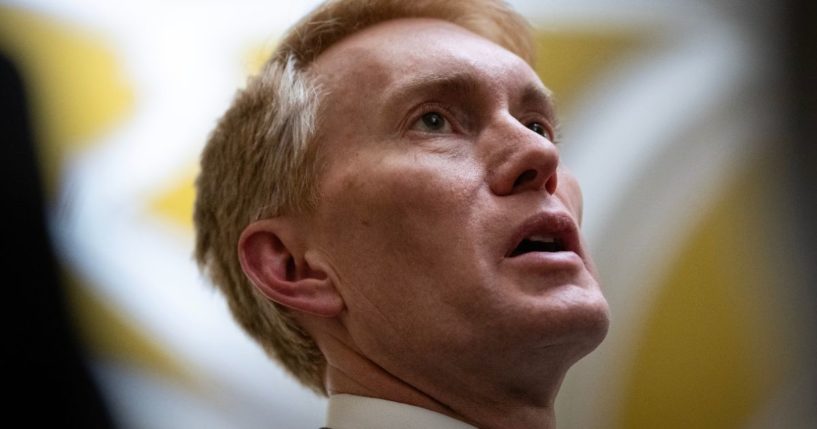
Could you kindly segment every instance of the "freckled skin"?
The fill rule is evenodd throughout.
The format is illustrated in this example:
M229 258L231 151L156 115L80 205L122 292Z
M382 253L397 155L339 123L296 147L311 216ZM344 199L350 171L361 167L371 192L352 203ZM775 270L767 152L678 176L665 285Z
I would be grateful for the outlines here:
M412 19L385 22L356 34L331 47L312 66L328 93L321 124L320 156L324 166L320 178L320 204L311 220L310 245L326 266L346 308L339 319L342 329L333 335L332 346L345 349L341 354L357 356L437 402L449 414L487 427L516 427L540 409L551 411L555 394L567 368L598 345L607 331L608 311L589 255L578 269L533 273L512 267L504 258L509 238L523 221L540 210L566 210L578 223L581 216L581 193L577 182L564 167L545 169L558 164L558 148L520 121L531 108L519 104L520 89L531 83L541 86L537 76L524 61L500 47L459 27L441 21ZM389 105L385 94L417 76L449 73L453 70L466 71L476 78L477 96L467 100L452 96L426 98L461 113L445 120L470 125L450 132L428 132L412 113L412 105ZM552 195L542 187L499 193L501 180L514 179L531 168L556 179L557 187ZM330 389L343 392L360 388L332 381L333 368L353 378L358 367L330 357ZM503 409L525 404L525 413ZM499 409L506 420L489 414ZM498 401L505 405L485 407Z

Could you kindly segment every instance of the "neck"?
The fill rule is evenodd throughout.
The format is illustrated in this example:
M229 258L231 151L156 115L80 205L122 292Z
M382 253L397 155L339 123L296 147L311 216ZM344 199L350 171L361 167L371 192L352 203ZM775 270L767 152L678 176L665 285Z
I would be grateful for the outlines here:
M551 429L555 428L555 415L552 402L542 405L537 405L505 400L482 401L471 398L456 397L436 398L388 374L382 374L382 367L367 368L365 373L354 371L344 370L330 365L327 369L327 381L329 394L351 394L388 400L424 408L463 421L481 429L496 429L513 427L524 428Z
M465 422L481 429L520 428L555 429L555 417L553 403L563 375L550 382L537 377L525 377L530 381L537 380L536 389L508 389L498 388L499 383L493 383L486 377L467 377L467 381L463 383L463 377L440 378L440 372L431 377L419 377L409 380L404 377L397 377L390 371L368 359L342 342L334 342L331 347L324 340L322 348L328 359L326 379L329 394L343 393L378 398L425 408Z

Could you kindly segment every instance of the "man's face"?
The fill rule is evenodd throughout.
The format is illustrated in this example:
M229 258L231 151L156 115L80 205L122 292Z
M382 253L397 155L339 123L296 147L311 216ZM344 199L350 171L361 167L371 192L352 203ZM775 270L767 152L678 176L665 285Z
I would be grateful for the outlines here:
M313 66L328 93L320 125L322 170L319 183L320 201L311 225L311 245L324 260L346 307L340 319L357 351L399 377L422 385L437 375L476 371L488 378L492 368L504 372L512 361L522 376L531 376L529 361L553 360L554 365L569 365L595 347L605 335L608 322L607 305L599 289L594 268L580 238L581 196L577 182L559 163L558 149L551 140L555 119L548 92L526 62L502 48L455 25L435 20L409 19L382 23L345 39L320 56ZM466 375L451 383L469 384Z

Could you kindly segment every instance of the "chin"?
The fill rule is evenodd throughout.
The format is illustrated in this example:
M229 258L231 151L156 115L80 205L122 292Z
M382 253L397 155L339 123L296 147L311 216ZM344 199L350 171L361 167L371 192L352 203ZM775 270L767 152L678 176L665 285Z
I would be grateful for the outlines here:
M566 336L570 339L569 343L573 345L575 349L575 360L582 358L597 348L605 338L609 329L610 321L610 312L608 304L602 295L598 292L597 299L578 305L571 309L572 314L567 322L566 328L570 331Z

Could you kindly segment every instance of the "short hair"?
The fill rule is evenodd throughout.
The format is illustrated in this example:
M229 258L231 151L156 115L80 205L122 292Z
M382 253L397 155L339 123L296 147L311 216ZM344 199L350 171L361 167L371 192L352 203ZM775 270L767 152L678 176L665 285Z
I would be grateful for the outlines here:
M243 272L237 255L237 243L244 228L253 221L284 215L308 214L318 205L317 187L319 171L316 166L321 92L308 67L320 54L341 39L380 22L402 18L432 18L445 20L486 38L516 54L532 66L533 52L528 23L502 0L329 0L318 7L291 28L258 75L250 78L245 89L239 91L211 134L201 156L194 215L196 234L195 255L200 267L226 296L231 311L237 322L299 381L319 394L327 394L324 383L326 360L311 337L296 323L288 309L269 300L254 288Z

